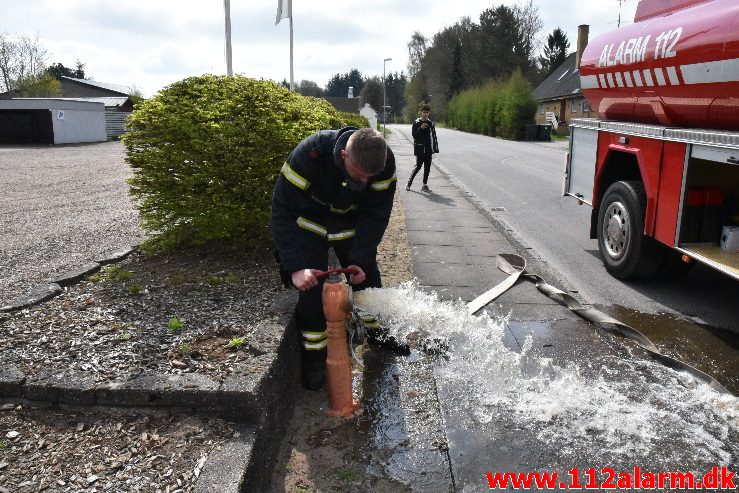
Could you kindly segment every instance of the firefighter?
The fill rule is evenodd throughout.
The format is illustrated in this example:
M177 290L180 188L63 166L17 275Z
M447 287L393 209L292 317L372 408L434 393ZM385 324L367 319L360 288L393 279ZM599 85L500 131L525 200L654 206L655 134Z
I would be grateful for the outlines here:
M306 138L297 145L282 168L273 193L271 226L282 279L286 286L293 286L300 291L295 313L295 320L302 339L301 364L303 386L310 390L320 390L324 385L326 352L328 341L322 303L322 283L314 275L327 269L328 248L333 247L343 267L357 267L359 271L348 278L355 290L381 286L381 278L376 259L377 249L389 221L396 185L395 160L382 135L374 129L347 127L342 129L320 131Z

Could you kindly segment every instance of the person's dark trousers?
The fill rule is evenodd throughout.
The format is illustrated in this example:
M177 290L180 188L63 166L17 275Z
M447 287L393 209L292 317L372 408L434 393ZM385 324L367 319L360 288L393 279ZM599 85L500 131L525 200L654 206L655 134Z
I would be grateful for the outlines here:
M300 292L295 311L295 323L301 343L301 377L304 388L311 390L320 390L325 382L325 364L327 353L328 337L323 309L322 297L323 279L317 286L309 290ZM334 248L342 267L349 266L348 254L352 243L351 239L347 240L329 242L313 232L301 232L301 243L304 255L308 268L326 270L328 261L327 254L329 246ZM361 284L352 286L353 291L359 291L368 287L381 287L381 275L375 260L368 265L360 265L366 275L365 281Z
M407 187L410 187L415 177L420 170L423 165L424 170L423 177L423 184L427 185L429 175L431 166L432 158L432 153L425 153L416 156L416 165L407 183Z

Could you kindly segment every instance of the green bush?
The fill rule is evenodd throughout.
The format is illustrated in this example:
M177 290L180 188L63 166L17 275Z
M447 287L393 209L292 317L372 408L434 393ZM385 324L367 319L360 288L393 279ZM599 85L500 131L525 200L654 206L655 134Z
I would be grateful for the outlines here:
M354 126L359 128L370 127L369 122L367 118L357 113L339 112L339 116L346 125Z
M253 243L269 238L269 219L273 187L282 165L293 147L306 136L321 129L342 127L344 123L334 108L325 100L306 97L291 92L270 81L238 77L204 75L177 82L161 90L155 97L140 104L127 120L128 133L123 137L127 160L133 168L133 175L129 180L130 192L139 211L142 225L151 234L158 248L168 248L183 242L201 243L217 240Z
M481 87L465 91L452 98L447 108L447 119L450 126L466 131L510 139L519 140L524 137L525 125L534 121L537 105L532 96L532 87L520 71L516 71L506 81L491 81Z

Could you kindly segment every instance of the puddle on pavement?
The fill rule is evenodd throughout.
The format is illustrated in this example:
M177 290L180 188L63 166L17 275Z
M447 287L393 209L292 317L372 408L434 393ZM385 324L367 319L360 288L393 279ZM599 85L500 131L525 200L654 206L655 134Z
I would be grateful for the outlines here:
M435 374L446 417L454 416L451 426L457 429L490 429L496 425L521 430L565 456L587 457L591 464L613 464L621 460L629 460L636 464L662 464L695 467L713 464L736 466L739 461L739 398L718 394L688 375L676 372L653 361L639 358L616 343L590 358L588 348L571 341L580 356L566 359L540 356L530 337L525 338L519 351L510 341L505 319L468 315L463 302L440 302L434 295L423 292L414 283L406 283L397 288L369 289L355 294L355 304L376 316L400 340L419 333L426 337L441 337L450 341L447 358L437 358ZM375 433L391 444L399 445L394 431L380 428ZM388 402L387 409L379 411L390 414L396 423L403 411Z
M649 339L665 354L689 364L714 377L732 393L739 396L739 334L723 329L702 325L692 321L678 318L668 314L648 314L632 310L621 305L595 307L600 310L643 333Z

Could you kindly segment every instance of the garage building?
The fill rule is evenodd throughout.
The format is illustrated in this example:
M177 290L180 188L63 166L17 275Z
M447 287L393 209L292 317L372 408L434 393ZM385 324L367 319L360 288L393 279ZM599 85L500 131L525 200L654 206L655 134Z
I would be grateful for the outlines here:
M6 100L0 100L0 143L36 143L59 144L106 141L105 105L101 102L56 99L28 98L17 98Z

